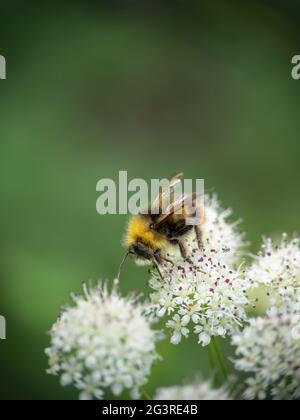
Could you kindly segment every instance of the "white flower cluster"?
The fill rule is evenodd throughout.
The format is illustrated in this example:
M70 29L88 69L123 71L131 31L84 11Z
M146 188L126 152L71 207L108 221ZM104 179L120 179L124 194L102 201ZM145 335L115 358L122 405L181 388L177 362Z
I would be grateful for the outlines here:
M287 236L283 235L281 242L278 246L274 245L273 241L267 237L264 241L260 255L254 257L254 261L247 272L247 276L259 285L267 286L271 299L271 304L280 303L286 300L294 299L300 287L300 255L299 238L288 241Z
M243 272L231 268L223 262L227 251L208 248L201 251L194 249L189 260L180 262L181 264L164 270L164 283L155 272L149 282L151 288L156 291L151 296L150 310L160 317L167 315L166 327L172 331L171 342L176 345L181 341L182 336L187 337L191 329L198 337L198 342L204 346L209 344L212 337L217 336L224 337L228 334L232 334L247 318L245 309L249 302L247 292L253 284L244 277Z
M230 397L225 387L214 390L210 382L200 382L186 385L169 387L160 388L157 392L154 399L157 400L201 400L205 401L224 400L230 400Z
M115 285L111 294L107 289L106 285L100 284L97 288L89 290L85 287L85 297L73 297L75 305L64 310L61 316L51 329L51 346L45 351L49 358L50 368L48 372L55 375L60 375L62 385L72 384L81 391L80 399L102 398L105 389L109 389L115 396L119 395L126 389L130 389L134 399L139 396L139 387L146 383L153 363L159 358L154 347L160 335L151 328L151 320L143 315L144 308L133 299L125 299L120 296Z
M64 310L50 332L51 343L46 352L49 358L49 373L60 376L61 385L73 384L79 391L81 399L103 398L105 390L117 396L129 389L133 398L139 398L139 388L146 384L153 364L160 358L155 349L156 343L163 336L152 328L153 319L164 319L165 326L170 332L170 340L173 345L179 344L184 337L194 334L201 346L208 346L213 338L232 336L232 344L236 347L235 368L246 375L244 399L300 399L300 238L289 240L285 234L277 247L271 239L264 239L262 250L253 260L248 268L242 269L241 260L247 244L237 228L238 223L231 223L227 220L232 214L231 210L224 210L215 196L205 196L205 222L203 226L203 247L200 251L193 234L185 241L190 253L185 261L174 246L174 256L168 254L164 264L159 267L160 274L154 269L149 282L152 291L148 305L139 303L136 298L124 298L120 296L117 284L109 291L105 282L94 288L84 288L84 297L73 297L74 304ZM162 388L157 391L155 400L230 400L227 388L213 389L211 383L198 381L192 384ZM250 318L246 311L252 304L254 289L267 291L269 308L265 317Z
M248 244L244 240L244 234L238 230L239 220L231 224L228 220L233 214L232 209L224 209L218 199L216 194L211 196L207 195L205 197L205 222L203 228L203 243L219 251L223 249L227 251L223 256L225 264L232 265L238 262Z
M274 308L269 310L266 317L253 319L250 320L250 325L240 332L233 336L232 342L236 347L236 355L235 366L237 370L249 373L249 375L246 381L246 389L244 393L245 399L264 399L268 398L284 400L296 400L300 398L300 327L299 304L286 305L280 309Z

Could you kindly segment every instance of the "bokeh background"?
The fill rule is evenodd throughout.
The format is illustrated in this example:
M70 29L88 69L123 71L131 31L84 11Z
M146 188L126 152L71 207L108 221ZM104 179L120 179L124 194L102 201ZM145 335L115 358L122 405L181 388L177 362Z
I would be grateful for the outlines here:
M300 3L296 1L142 1L16 1L0 1L0 53L7 58L7 80L0 82L0 312L7 320L7 341L0 341L0 399L46 399L77 398L77 390L60 387L57 379L46 375L47 360L43 352L49 341L47 333L71 291L80 292L83 280L112 279L122 255L121 238L127 218L123 216L99 216L96 212L96 182L103 177L117 179L119 170L127 170L130 177L163 177L181 168L189 178L205 178L207 188L214 188L226 206L233 207L256 251L262 235L299 231L300 82L291 79L291 57L300 53L299 38ZM165 361L155 366L147 390L151 394L157 386L177 384L199 372L206 378L209 374L207 353L187 339L177 348L166 341L158 347ZM122 291L137 289L147 294L147 271L128 262L123 274Z

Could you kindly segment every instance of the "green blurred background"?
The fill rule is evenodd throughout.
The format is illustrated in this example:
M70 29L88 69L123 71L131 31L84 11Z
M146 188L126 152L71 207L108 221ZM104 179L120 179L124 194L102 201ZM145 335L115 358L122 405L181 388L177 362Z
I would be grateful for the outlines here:
M0 399L44 399L77 398L77 390L60 388L57 378L46 376L47 360L43 352L49 341L47 332L72 291L80 292L83 280L112 278L123 253L120 242L127 218L123 216L99 216L96 212L96 183L101 177L117 179L119 170L128 170L129 177L163 177L181 168L189 178L205 178L207 188L215 188L225 205L233 207L243 223L254 250L258 247L262 233L273 234L283 231L291 233L299 229L300 196L299 191L300 82L291 78L291 57L300 53L299 38L300 2L295 0L246 2L234 1L58 1L2 1L0 8L0 53L7 58L7 81L0 81L0 277L0 313L7 318L7 341L0 341ZM176 384L200 371L205 378L209 373L206 351L187 340L177 347L164 342L159 349L165 360L154 368L148 390L151 394L157 386ZM124 292L135 289L147 292L147 271L129 262L124 270L122 288Z

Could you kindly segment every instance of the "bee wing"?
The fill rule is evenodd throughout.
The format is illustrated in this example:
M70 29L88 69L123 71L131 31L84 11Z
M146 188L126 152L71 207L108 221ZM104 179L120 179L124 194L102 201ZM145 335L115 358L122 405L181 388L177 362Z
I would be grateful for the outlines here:
M153 201L150 206L149 211L150 213L157 214L161 214L162 210L165 206L166 208L165 202L168 200L167 204L169 205L173 195L172 192L176 186L180 183L181 183L181 179L183 176L183 172L176 172L175 174L167 178L169 182L169 186L165 189L161 189L161 190L158 195Z
M185 211L183 210L186 209L191 212L188 214L192 217L191 210L194 210L197 200L198 199L200 195L196 193L191 193L193 194L186 194L179 197L173 202L165 209L164 208L164 213L159 216L155 222L155 227L159 228L160 225L168 220L168 218L175 214L181 214Z

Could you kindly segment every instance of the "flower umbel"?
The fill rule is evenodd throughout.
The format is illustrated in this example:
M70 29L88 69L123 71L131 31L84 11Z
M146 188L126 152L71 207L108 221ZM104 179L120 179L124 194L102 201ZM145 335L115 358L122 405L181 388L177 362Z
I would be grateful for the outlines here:
M146 384L152 365L159 357L155 350L155 344L161 335L151 328L151 319L144 317L144 307L134 299L121 297L116 286L109 292L106 285L100 283L98 287L93 289L85 289L85 297L73 297L74 306L65 309L51 330L51 346L45 351L49 358L50 367L48 373L60 376L62 385L72 384L81 391L80 399L101 399L106 389L110 390L114 395L118 396L126 389L130 389L133 397L137 398L139 394L139 387Z
M216 194L211 196L207 195L205 197L205 222L203 228L203 242L210 247L219 251L226 248L226 252L223 256L223 260L227 265L232 265L238 262L248 244L244 240L244 234L238 230L239 220L235 222L231 223L227 220L233 215L232 209L224 209L218 199Z
M245 399L264 399L268 398L286 400L300 399L300 357L299 304L285 306L280 309L274 308L270 309L265 318L250 319L250 325L241 332L233 336L232 342L236 347L236 355L235 366L237 370L247 372L249 375L246 381L246 389L244 393Z
M272 240L268 238L265 238L260 255L254 257L254 261L251 267L248 269L247 276L253 280L253 282L266 286L271 297L271 303L281 303L287 300L291 300L295 301L297 293L300 288L300 255L299 238L288 241L287 236L283 235L281 242L277 247Z
M210 248L205 248L201 251L194 249L189 260L181 261L179 265L164 270L164 282L154 273L149 284L156 291L151 296L150 310L160 317L167 315L168 319L166 325L171 331L171 343L177 344L192 331L198 336L198 342L204 346L208 345L214 336L224 337L228 334L232 334L236 329L240 327L247 318L245 308L250 302L246 293L252 285L245 277L241 270L235 270L226 265L223 258L227 250L218 251Z

